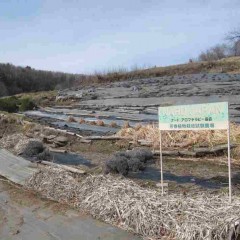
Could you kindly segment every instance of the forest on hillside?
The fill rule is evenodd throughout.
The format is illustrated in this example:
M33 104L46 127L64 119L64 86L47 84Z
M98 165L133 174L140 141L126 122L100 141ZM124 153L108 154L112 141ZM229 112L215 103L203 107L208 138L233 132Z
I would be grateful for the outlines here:
M36 70L28 66L26 67L18 67L8 63L9 64L0 64L0 97L12 95L25 92L46 91L58 89L67 88L73 86L83 78L83 75L77 74L72 74L56 72L48 71Z

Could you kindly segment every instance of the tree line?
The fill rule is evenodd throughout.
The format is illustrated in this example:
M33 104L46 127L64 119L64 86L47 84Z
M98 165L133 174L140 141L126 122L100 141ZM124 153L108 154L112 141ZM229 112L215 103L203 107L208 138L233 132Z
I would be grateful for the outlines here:
M79 74L72 74L57 72L36 70L28 66L26 67L18 67L8 63L6 64L0 64L0 97L12 95L25 92L46 91L58 89L68 88L73 86L80 82L84 77L83 75Z
M225 38L226 42L227 43L219 44L218 44L205 51L201 52L197 59L199 61L212 61L219 60L226 57L236 56L240 56L240 30L236 30L228 33Z

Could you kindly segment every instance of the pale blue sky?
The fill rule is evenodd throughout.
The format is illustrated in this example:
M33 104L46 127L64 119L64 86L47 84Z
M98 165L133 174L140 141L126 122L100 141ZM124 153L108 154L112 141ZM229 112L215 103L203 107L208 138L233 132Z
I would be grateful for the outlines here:
M186 62L191 58L195 57L203 50L217 43L223 42L226 33L240 27L240 0L117 0L0 0L0 62L24 66L28 65L38 69L60 71L76 73L88 73L98 70L104 70L121 67L144 66L163 66Z

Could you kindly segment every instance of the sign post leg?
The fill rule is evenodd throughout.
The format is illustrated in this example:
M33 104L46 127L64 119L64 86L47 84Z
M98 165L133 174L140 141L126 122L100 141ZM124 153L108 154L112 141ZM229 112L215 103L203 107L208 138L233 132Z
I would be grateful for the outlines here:
M162 195L164 194L163 178L163 168L162 153L162 137L161 130L159 130L160 134L159 133L160 141L160 161L161 175L161 181Z
M227 138L228 136L228 167L229 183L229 201L231 204L232 200L232 192L231 177L231 166L230 151L230 125L228 122L227 136L228 134Z

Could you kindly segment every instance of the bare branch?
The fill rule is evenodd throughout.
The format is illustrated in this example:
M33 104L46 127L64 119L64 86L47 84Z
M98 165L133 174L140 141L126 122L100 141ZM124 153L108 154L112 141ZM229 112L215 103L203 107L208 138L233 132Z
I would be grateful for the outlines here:
M240 40L240 30L234 30L236 31L229 32L226 37L225 39L229 41L231 41Z

